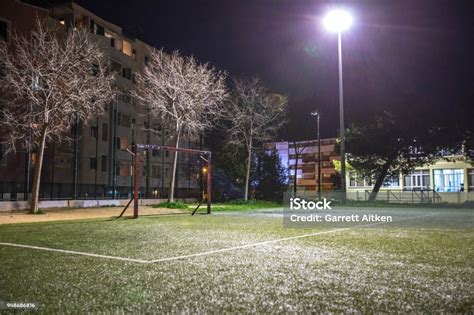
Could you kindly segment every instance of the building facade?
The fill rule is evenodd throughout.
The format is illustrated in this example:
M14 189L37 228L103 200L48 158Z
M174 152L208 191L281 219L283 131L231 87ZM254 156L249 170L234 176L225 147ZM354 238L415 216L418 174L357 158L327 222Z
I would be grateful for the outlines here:
M385 180L377 198L381 200L392 201L411 202L420 202L420 200L428 198L428 201L438 202L461 203L467 201L474 201L474 164L460 155L456 156L447 156L446 159L440 159L432 164L415 168L413 171L406 175L401 174L395 178ZM346 180L346 185L347 195L349 199L366 199L373 187L373 182L370 178L366 178L357 175L356 171L349 171Z
M103 114L84 125L71 127L73 143L51 143L47 146L43 168L40 198L45 199L129 198L132 190L132 156L125 150L135 143L170 145L171 136L165 129L158 132L149 132L150 128L159 129L158 125L144 107L136 104L131 96L135 86L136 74L142 72L148 61L148 52L154 48L140 40L127 37L120 27L105 20L73 2L65 3L46 8L38 7L15 0L5 0L0 3L0 36L6 41L13 30L20 30L24 36L28 36L34 30L36 15L41 19L48 19L63 26L67 30L76 27L85 27L92 33L94 38L106 51L110 59L110 69L116 73L116 85L119 91L115 101L111 103ZM31 190L31 178L33 171L28 169L28 162L31 158L31 169L35 164L35 155L20 151L16 154L6 156L0 147L0 200L26 200ZM172 167L173 153L168 151L149 150L142 155L140 181L140 193L146 198L163 198L167 196ZM200 195L201 187L200 169L197 156L179 153L175 195L179 198L196 197ZM186 138L179 146L200 149L203 144Z
M288 169L289 177L289 185L292 192L294 188L294 180L296 176L297 191L302 192L316 192L318 188L318 140L310 140L308 141L296 141L292 142L284 141L267 144L267 149L275 149L279 156L283 166ZM336 150L336 138L329 138L327 139L321 139L321 190L326 191L337 190L339 181L333 161L341 159Z

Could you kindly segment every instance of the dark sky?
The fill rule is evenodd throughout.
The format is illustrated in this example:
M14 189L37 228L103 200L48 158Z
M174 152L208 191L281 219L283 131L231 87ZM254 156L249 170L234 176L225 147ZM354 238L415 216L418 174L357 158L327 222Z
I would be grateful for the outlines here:
M343 35L344 83L346 123L362 119L370 119L373 113L384 109L409 111L414 108L442 113L448 119L473 119L472 111L474 56L474 1L398 0L347 1L255 0L159 1L82 0L76 1L98 15L122 27L129 35L138 37L157 47L163 47L169 51L177 49L186 54L192 54L203 62L209 62L233 75L261 76L271 90L289 95L290 121L281 137L292 139L314 138L315 126L309 115L310 110L319 109L322 116L322 137L336 137L338 125L337 36L324 30L320 19L329 8L343 6L352 12L355 20L352 28Z

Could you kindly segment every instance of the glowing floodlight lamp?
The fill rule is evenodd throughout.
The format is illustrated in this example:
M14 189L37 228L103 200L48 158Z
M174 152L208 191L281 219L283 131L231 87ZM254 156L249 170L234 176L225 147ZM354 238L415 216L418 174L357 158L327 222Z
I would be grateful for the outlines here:
M337 32L339 33L349 29L352 24L353 20L351 15L348 11L337 9L328 12L323 21L323 23L326 29L332 32Z

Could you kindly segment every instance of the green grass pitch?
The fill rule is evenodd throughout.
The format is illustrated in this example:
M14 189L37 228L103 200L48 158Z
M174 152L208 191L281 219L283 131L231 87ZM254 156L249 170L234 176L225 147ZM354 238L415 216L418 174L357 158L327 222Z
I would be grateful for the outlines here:
M378 313L382 312L467 313L474 311L474 235L472 211L459 209L435 210L446 218L457 218L457 224L445 224L444 220L420 219L421 224L349 229L332 233L315 234L328 231L329 226L318 229L284 228L281 212L222 212L211 215L188 215L141 217L137 220L126 219L116 220L101 219L27 224L0 225L0 242L19 244L140 260L144 263L110 258L0 245L0 302L38 302L37 312L44 313L124 312L129 313L162 312L260 313L317 312L347 312ZM408 209L415 213L427 213L427 209ZM291 237L316 234L299 238Z

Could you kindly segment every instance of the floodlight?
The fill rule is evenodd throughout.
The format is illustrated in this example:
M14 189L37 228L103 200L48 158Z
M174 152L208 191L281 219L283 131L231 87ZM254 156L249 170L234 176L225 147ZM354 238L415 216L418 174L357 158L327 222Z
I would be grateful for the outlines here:
M340 33L348 29L352 25L353 19L350 13L348 11L337 9L328 12L323 21L323 23L326 29L332 32L336 32Z

